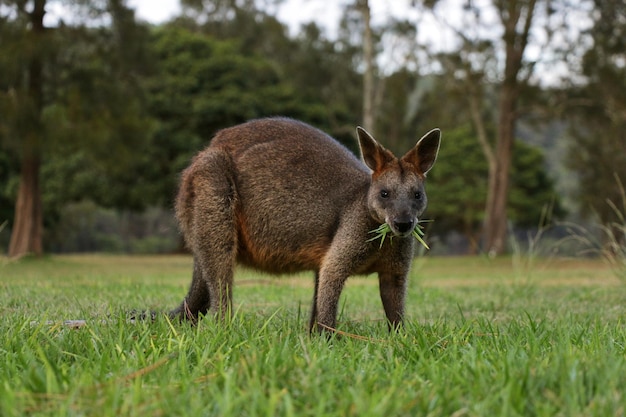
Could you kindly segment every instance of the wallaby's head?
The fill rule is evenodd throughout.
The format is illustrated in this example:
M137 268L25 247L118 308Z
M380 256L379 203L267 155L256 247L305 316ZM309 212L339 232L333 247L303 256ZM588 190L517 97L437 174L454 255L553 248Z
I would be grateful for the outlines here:
M425 209L427 204L424 182L427 173L435 163L439 148L441 135L439 129L433 129L421 138L413 148L400 158L395 157L392 153L381 145L364 129L357 127L357 134L363 161L372 171L372 179L367 199L370 214L377 222L389 224L393 234L399 237L405 237L410 235L417 224L419 217Z

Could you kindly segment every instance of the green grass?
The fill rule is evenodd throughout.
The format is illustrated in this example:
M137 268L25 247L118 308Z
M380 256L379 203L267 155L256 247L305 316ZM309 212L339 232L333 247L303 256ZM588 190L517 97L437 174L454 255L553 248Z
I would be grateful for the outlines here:
M416 261L409 289L406 329L398 334L388 334L374 276L350 279L340 305L339 327L345 334L339 338L309 337L306 330L312 287L312 275L276 278L239 270L235 293L236 314L231 322L222 326L207 318L195 327L158 318L155 322L130 324L125 313L134 308L167 310L183 298L192 273L190 257L62 256L11 262L0 259L0 416L101 416L604 416L626 415L626 287L602 262L583 260L534 260L531 266L510 259L456 258L427 258ZM63 320L86 319L86 325L76 329L63 325Z

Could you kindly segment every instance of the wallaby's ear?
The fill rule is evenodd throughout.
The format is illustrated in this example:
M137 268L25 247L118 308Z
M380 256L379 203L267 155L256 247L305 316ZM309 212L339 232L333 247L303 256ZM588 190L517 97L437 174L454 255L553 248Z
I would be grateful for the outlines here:
M356 128L362 158L366 165L375 172L380 172L386 164L395 159L394 155L377 142L366 130L359 126Z
M440 145L441 133L440 129L435 128L424 135L417 143L414 148L409 151L402 157L402 161L408 162L416 167L421 173L426 174L431 169L435 162L437 157Z

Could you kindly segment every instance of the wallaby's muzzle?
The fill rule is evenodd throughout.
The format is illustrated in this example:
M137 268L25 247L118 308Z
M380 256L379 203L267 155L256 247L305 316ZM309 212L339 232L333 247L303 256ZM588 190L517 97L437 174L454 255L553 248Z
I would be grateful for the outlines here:
M391 219L387 219L387 223L388 223L394 235L398 237L406 237L410 236L417 223L417 219L413 218L409 216L398 216L397 218Z
M413 221L405 222L400 222L396 221L393 225L394 227L400 234L405 235L409 235L413 229L414 225Z

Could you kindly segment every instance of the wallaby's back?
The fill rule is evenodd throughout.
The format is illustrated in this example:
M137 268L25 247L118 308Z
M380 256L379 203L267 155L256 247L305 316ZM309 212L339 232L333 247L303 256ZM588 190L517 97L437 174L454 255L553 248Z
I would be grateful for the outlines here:
M193 190L194 176L207 165L207 160L220 161L232 187L230 194L234 201L237 236L237 257L240 262L271 272L288 272L318 268L333 239L347 207L360 203L365 210L365 199L370 178L369 169L341 144L321 131L303 123L285 118L272 118L253 121L218 132L207 149L197 156L191 166L184 172L176 210L181 223L193 223L193 212L187 210L196 194Z

